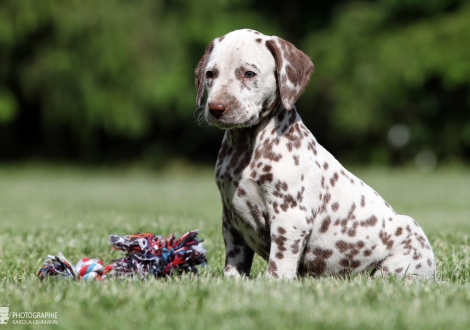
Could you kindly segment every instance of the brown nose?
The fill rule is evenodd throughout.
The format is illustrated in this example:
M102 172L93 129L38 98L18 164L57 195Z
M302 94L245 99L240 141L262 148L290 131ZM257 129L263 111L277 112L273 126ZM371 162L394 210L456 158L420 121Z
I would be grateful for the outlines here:
M210 102L208 106L209 107L209 111L215 118L219 119L222 115L223 113L226 109L226 105L220 102Z

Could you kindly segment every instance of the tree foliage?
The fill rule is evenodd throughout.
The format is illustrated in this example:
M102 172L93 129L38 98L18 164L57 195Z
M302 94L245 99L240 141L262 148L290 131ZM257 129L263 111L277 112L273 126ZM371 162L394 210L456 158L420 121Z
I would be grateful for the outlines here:
M388 129L397 122L408 125L411 131L411 146L402 152L409 155L424 147L433 150L442 158L458 156L469 157L470 99L469 95L470 71L470 4L463 4L456 10L445 10L455 5L454 1L410 1L381 1L377 3L352 3L339 9L334 17L330 26L322 31L311 33L304 42L304 48L316 62L315 82L310 90L312 97L326 97L331 103L329 116L333 131L347 138L363 142L368 139L378 139L382 145ZM369 158L384 162L392 160L393 151L385 151L377 146ZM401 24L397 24L397 13L412 12L414 17Z
M340 158L363 162L403 162L413 158L422 149L434 150L440 159L452 157L464 160L470 158L470 100L468 91L470 82L470 3L465 0L381 0L366 2L333 1L323 4L298 1L228 0L171 0L104 0L100 1L4 0L0 4L0 148L3 158L37 156L57 156L98 161L105 159L145 158L159 163L173 156L195 159L196 155L213 160L219 144L220 132L216 129L196 127L194 116L193 70L209 41L232 30L246 27L287 38L306 52L315 62L315 72L308 90L299 101L299 110L316 137ZM410 143L399 149L385 148L388 129L398 123L406 125L411 131Z

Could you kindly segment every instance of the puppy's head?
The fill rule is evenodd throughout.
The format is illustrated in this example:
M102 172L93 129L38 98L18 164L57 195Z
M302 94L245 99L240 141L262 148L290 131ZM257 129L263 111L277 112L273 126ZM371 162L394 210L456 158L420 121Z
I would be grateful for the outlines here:
M296 101L305 90L313 70L313 64L308 56L283 39L273 36L266 36L253 30L244 29L235 31L214 40L209 44L195 71L195 83L197 91L196 104L198 108L203 107L204 90L207 89L208 96L204 107L205 119L210 123L224 129L253 126L257 124L272 111L282 105L285 109L292 110Z

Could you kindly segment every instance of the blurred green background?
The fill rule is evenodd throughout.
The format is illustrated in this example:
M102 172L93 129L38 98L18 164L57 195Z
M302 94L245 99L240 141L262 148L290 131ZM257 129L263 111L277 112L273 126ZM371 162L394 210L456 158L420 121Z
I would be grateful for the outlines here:
M79 0L1 0L0 5L0 161L48 160L97 164L119 162L142 162L158 168L175 161L214 164L223 132L213 127L199 127L196 122L195 96L193 72L207 44L213 39L236 29L251 28L289 40L311 57L315 65L315 72L308 88L297 104L298 111L317 139L341 161L356 164L404 165L415 164L426 172L440 164L462 164L470 162L470 0L285 1L271 0Z

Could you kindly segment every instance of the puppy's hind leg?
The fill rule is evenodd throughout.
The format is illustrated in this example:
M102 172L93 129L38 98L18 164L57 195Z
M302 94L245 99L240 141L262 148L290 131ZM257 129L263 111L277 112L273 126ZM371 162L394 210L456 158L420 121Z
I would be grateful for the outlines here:
M398 215L396 216L401 218L396 220L403 225L397 227L395 235L401 238L397 246L394 247L388 257L382 261L373 274L374 277L390 276L395 276L398 278L404 278L407 280L434 281L436 269L436 266L433 252L428 240L423 231L411 217Z

